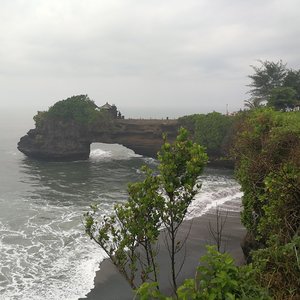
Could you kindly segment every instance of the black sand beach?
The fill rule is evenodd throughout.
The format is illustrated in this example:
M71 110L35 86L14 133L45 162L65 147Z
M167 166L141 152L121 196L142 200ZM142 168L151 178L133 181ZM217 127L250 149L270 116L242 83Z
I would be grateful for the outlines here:
M209 213L199 217L184 222L180 228L179 237L183 238L190 229L186 245L186 254L185 263L178 280L181 282L186 278L190 278L194 277L195 271L201 256L206 253L205 244L215 244L208 230L209 220L213 226L217 220L214 214ZM100 269L96 274L94 282L96 286L82 299L95 300L125 300L133 299L134 295L130 287L123 277L118 272L109 259L105 259L100 265ZM225 248L226 252L228 252L235 258L236 264L242 264L244 260L243 254L240 245L241 240L245 234L245 228L241 225L239 212L229 212L224 230ZM163 292L169 293L171 291L170 284L169 255L165 246L163 235L161 235L159 243L160 243L159 261L160 269L159 279L163 287Z

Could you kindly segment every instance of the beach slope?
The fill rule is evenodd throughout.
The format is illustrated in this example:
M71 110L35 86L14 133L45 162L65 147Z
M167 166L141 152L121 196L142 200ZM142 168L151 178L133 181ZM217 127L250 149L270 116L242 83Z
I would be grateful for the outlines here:
M178 278L180 283L187 278L193 278L196 268L199 263L199 258L206 253L205 245L214 243L213 239L209 232L209 221L213 227L216 222L216 217L214 213L209 213L184 222L181 227L178 236L183 239L189 231L185 252L178 256L178 266L181 260L185 257L185 263ZM125 300L133 299L134 295L130 287L123 277L118 272L110 260L106 259L101 263L99 272L97 271L94 282L95 286L83 299L94 300ZM223 245L226 251L232 255L238 265L244 263L244 259L240 243L246 232L240 221L240 212L229 212L227 218L224 231L224 241ZM159 280L160 280L163 292L170 294L172 290L170 284L170 273L168 252L165 243L164 234L160 234L159 244L160 250L158 259L160 268Z

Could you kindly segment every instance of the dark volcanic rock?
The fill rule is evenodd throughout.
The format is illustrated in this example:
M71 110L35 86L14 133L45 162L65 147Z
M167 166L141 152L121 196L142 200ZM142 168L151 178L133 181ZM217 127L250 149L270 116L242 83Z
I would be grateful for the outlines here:
M31 129L25 136L21 138L18 144L18 149L26 155L37 159L61 161L69 160L86 159L89 157L90 149L90 142L86 134L86 130L74 122L57 122L51 121L43 124L42 128Z
M72 121L62 121L56 122L52 121L48 121L38 128L32 129L25 136L21 138L18 144L18 149L26 155L36 159L60 161L75 160L83 160L88 159L90 152L90 144L94 142L109 143L116 143L121 144L133 150L138 154L155 157L163 142L162 138L162 134L167 132L169 140L173 141L177 134L178 125L177 121L171 120L115 120L107 125L100 125L90 128L78 124Z

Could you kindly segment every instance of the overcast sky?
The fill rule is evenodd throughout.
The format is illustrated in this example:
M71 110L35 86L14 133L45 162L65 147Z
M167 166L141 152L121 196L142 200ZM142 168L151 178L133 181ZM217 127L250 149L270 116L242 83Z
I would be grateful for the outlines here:
M59 100L78 94L88 94L99 106L107 101L115 104L126 116L137 117L178 116L193 113L216 111L225 112L227 103L230 112L243 108L243 100L247 98L248 75L252 73L251 64L257 64L257 59L277 61L281 59L288 63L288 67L300 69L300 0L179 0L0 0L0 108L13 107L19 109L44 110Z

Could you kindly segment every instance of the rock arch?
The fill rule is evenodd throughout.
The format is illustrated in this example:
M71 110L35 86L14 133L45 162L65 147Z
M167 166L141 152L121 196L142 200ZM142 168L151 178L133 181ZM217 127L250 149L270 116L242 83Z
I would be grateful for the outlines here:
M18 149L27 156L36 159L60 161L85 160L89 158L90 150L90 144L95 142L106 143L116 143L121 144L139 154L151 157L155 157L163 142L162 137L163 133L166 133L171 141L175 139L178 128L178 120L147 120L130 119L126 120L116 120L108 126L100 126L87 129L74 122L58 122L46 123L40 128L36 128L31 130L19 140Z

